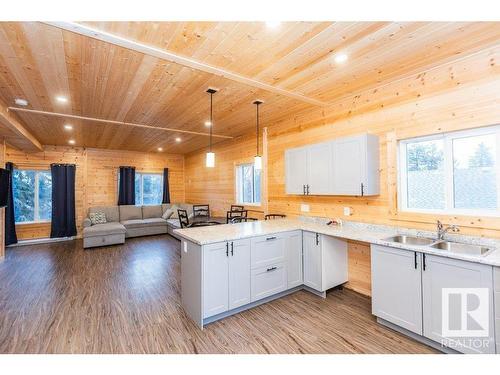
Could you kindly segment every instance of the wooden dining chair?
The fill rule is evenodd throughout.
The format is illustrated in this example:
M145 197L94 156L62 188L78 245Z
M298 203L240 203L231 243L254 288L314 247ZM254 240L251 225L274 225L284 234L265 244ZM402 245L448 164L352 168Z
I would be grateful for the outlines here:
M234 217L228 222L231 224L239 223L244 222L258 221L257 220L259 219L247 217L243 217L239 216L241 217Z
M186 228L190 226L188 214L186 210L184 209L178 209L178 216L181 228Z
M246 210L239 210L235 211L227 211L226 216L226 223L230 223L233 218L246 218L248 215L248 211Z
M231 205L230 210L231 211L244 211L245 209L243 205Z
M210 217L210 211L209 206L208 204L205 204L201 205L193 205L193 216L196 217Z
M266 215L265 216L265 220L270 220L284 218L287 216L283 214L268 214Z

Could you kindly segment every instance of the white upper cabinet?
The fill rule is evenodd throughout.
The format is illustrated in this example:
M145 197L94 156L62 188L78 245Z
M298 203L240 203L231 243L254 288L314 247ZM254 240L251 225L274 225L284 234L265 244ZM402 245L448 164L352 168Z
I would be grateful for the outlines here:
M356 136L336 139L325 143L316 144L294 149L286 150L285 156L286 194L312 195L349 195L356 196L379 195L379 146L378 137L370 134L363 134Z
M315 195L328 195L332 190L332 143L323 143L311 146L307 148L307 173L306 194Z
M286 151L285 155L286 173L286 194L306 194L307 167L307 148L297 148L295 149L291 149Z

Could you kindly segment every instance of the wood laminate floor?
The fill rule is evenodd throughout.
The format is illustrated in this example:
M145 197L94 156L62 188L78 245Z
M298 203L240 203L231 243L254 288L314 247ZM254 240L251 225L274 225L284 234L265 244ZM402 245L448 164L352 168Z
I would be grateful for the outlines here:
M7 249L5 260L0 263L0 353L435 353L433 349L378 324L370 312L370 299L348 290L333 290L324 300L304 290L209 325L202 332L187 317L180 306L180 242L167 235L130 239L123 245L83 250L81 240L19 247Z

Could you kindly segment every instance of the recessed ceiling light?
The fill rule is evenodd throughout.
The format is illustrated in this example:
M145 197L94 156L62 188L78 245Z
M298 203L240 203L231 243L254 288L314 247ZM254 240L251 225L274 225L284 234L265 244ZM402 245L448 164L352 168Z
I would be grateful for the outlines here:
M75 140L71 139L68 141L69 144L74 145L75 144Z
M175 140L177 143L181 142L181 138L180 137L176 137Z
M15 104L21 106L27 106L29 104L27 100L26 99L16 98L15 100Z
M267 21L265 22L267 27L269 28L273 28L273 29L278 27L282 24L281 23L280 21L273 20L275 21Z
M160 153L161 151L162 153L163 149L162 147L158 147L157 149Z
M64 127L64 129L69 131L73 129L73 126L70 124L65 124Z
M208 119L206 122L205 120L205 125L206 127L210 127L211 125L211 123Z
M337 64L339 64L343 63L348 60L348 58L347 54L343 53L340 53L335 55L334 60Z
M61 103L67 103L68 101L68 99L66 97L62 96L56 96L55 100L56 98L56 102L57 101Z

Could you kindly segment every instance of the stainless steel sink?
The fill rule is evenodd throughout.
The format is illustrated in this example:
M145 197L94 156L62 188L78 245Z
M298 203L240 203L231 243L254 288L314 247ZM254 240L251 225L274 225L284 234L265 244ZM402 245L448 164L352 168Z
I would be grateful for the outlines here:
M483 256L489 253L492 249L483 246L446 241L442 241L434 244L429 247L440 250L449 251L455 253L470 255Z
M430 245L436 241L435 239L431 239L422 237L417 237L402 235L399 235L395 236L384 239L385 241L398 243L411 245L424 246Z

